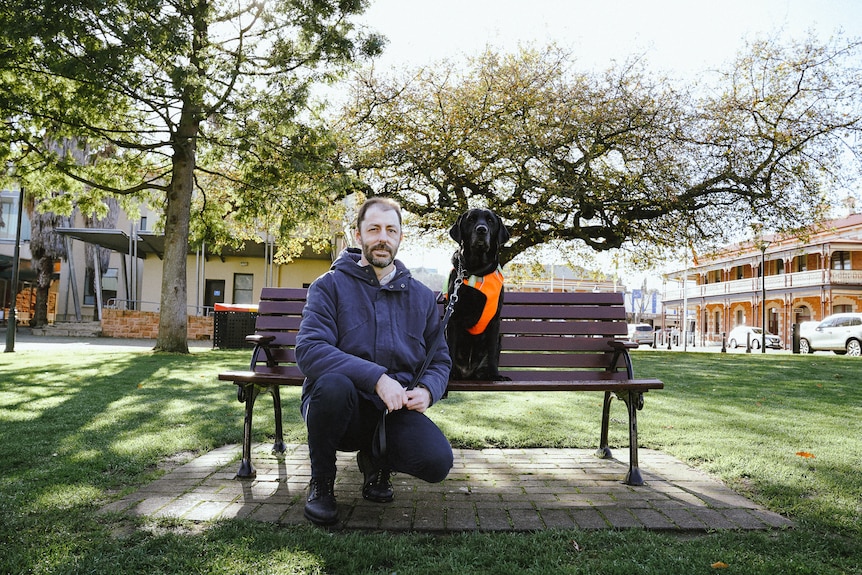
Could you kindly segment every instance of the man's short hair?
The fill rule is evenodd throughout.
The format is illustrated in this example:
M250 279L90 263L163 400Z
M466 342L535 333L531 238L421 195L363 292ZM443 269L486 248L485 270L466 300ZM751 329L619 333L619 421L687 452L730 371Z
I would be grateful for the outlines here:
M366 213L369 208L375 205L384 210L392 210L396 212L400 227L402 223L401 205L396 201L390 198L380 197L371 197L366 200L359 209L356 222L356 229L361 230L361 225L365 218Z

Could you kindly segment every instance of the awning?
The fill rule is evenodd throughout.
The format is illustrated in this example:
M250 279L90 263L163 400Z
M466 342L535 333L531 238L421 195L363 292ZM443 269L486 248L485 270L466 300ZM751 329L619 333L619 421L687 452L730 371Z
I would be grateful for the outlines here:
M57 232L65 236L91 244L106 248L119 253L130 255L130 237L124 231L116 229L58 228ZM146 231L138 231L136 245L137 256L143 259L153 254L161 260L164 253L165 239L164 235ZM239 257L264 258L266 254L266 248L264 242L253 242L247 241L240 250L226 247L216 257L234 256ZM329 253L315 253L307 248L301 257L307 259L332 259ZM187 253L194 254L195 250L190 248ZM208 256L217 255L208 252Z

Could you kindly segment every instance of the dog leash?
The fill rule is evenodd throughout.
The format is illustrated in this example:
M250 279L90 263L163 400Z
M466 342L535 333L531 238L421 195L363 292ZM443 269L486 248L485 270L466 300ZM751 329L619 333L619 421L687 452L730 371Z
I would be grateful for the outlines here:
M448 301L435 343L429 351L424 360L422 365L406 389L408 391L414 389L430 364L433 357L436 353L445 338L445 330L452 313L457 297L458 289L463 282L459 274L453 287L452 293L448 297ZM388 413L388 409L384 409L382 413L376 429L372 443L372 457L379 460L385 457L387 451L386 430L385 420Z

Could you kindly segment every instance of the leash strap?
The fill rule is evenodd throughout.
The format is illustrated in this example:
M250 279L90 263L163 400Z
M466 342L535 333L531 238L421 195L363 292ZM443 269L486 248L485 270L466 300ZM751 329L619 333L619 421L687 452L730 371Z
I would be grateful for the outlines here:
M457 300L457 292L462 282L459 277L456 281L452 294L448 297L448 302L435 343L429 351L425 358L422 365L407 388L408 391L414 389L422 376L426 371L433 357L439 348L445 337L445 330L452 313L454 305ZM372 441L372 457L375 459L381 459L385 456L387 451L386 434L386 416L388 413L388 409L383 410Z

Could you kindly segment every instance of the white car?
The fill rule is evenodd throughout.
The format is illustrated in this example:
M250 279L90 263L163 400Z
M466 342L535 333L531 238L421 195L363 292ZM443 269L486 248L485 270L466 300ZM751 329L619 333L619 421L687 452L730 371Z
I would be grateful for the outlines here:
M648 324L632 324L628 326L628 339L633 342L639 345L644 345L653 346L655 340L653 327Z
M752 349L759 349L762 343L763 333L761 329L762 328L742 325L732 329L728 335L727 343L731 348L744 347L749 341ZM766 332L766 348L782 349L781 339L776 335Z
M862 355L862 313L839 313L828 316L822 322L803 322L800 326L800 353L812 353L818 350L830 350L837 354L842 355L858 356Z

